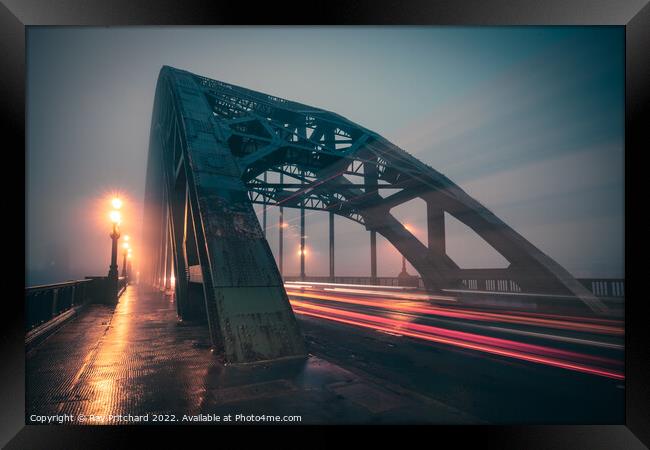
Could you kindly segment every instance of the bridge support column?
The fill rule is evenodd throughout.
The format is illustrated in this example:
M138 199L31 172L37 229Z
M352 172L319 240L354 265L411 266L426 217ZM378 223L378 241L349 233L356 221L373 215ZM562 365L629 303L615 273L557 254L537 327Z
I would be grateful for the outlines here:
M427 207L427 217L428 239L428 250L435 253L438 255L443 255L446 253L445 234L445 227L444 210L432 200L426 201Z
M445 255L438 255L429 251L427 247L418 240L393 216L389 213L378 214L369 210L365 212L366 227L379 233L390 242L411 264L422 277L426 290L438 291L448 284L448 274L454 271L453 262Z
M161 225L159 239L160 248L158 256L156 275L156 287L160 290L164 290L166 272L167 262L168 229L169 226L168 221L168 208L166 203L162 207ZM166 194L163 188L163 200L166 202Z
M187 198L186 181L183 173L175 181L170 193L170 200L171 210L170 221L171 225L170 230L170 234L173 252L173 261L175 281L174 282L174 290L176 297L177 312L181 319L185 317L188 306L188 297L189 283L187 265L187 257L185 244L187 231Z
M278 257L279 261L278 262L278 266L279 272L282 277L283 273L283 235L284 223L283 208L281 205L279 208L279 230Z
M168 225L166 229L165 255L164 266L164 282L162 288L163 291L168 291L171 287L172 257L173 259L171 245L172 240L171 235L171 225L168 220Z
M329 274L330 282L334 282L335 278L335 249L334 244L335 246L334 225L334 213L330 211L329 214Z
M222 351L225 363L247 363L284 358L304 358L306 354L305 346L272 253L248 196L248 189L243 181L240 167L229 147L233 129L215 118L210 100L204 94L205 82L188 73L164 67L161 71L157 88L152 129L151 155L162 155L165 170L165 183L172 192L185 192L180 186L188 188L196 241L206 295L206 314L212 342L216 350ZM185 271L185 251L182 238L174 248L179 274ZM175 237L184 237L182 221L174 223ZM168 203L174 203L171 194Z
M377 263L376 240L376 231L371 230L370 233L371 266L371 277L375 285L377 281Z
M169 210L167 210L167 216L165 219L165 233L164 237L165 243L165 253L163 261L163 280L161 288L162 291L169 289L169 285L171 278L171 268L172 262L171 247L171 240L169 237Z
M267 226L267 206L265 203L263 206L262 215L263 222L262 224L263 232L265 239L267 236L267 230L266 232ZM267 181L267 174L268 173L264 172L263 179L263 180L266 185Z
M363 164L365 189L365 195L369 198L379 198L378 189L377 155L373 155L368 157L366 161ZM377 265L376 242L376 232L373 228L370 232L370 249L371 253L370 258L370 269L372 282L376 285L377 279Z
M188 193L186 201L185 244L184 242L187 266L187 304L182 313L183 320L205 320L206 314L206 305L214 303L209 300L210 290L206 290L206 283L199 284L190 282L190 267L198 265L201 269L203 275L204 271L194 225L195 221L188 189Z
M305 266L305 218L304 201L301 201L300 208L300 278L302 282L306 279ZM304 180L300 182L304 185ZM304 172L301 172L301 175L304 175Z

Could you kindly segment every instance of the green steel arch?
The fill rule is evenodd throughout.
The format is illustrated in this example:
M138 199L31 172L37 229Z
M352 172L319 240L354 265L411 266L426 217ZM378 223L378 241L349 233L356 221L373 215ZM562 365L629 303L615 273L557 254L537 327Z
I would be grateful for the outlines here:
M189 298L189 266L200 266L203 280L203 300L213 343L224 353L228 362L239 363L305 355L305 348L273 256L254 211L253 203L328 211L357 222L391 242L417 270L429 290L458 286L463 272L445 253L444 212L448 212L471 228L509 261L507 276L527 292L576 296L597 312L605 311L604 305L563 268L438 171L420 161L377 134L334 113L164 66L159 74L153 110L145 196L145 229L149 255L154 255L146 273L150 283L160 285L171 260L176 274L175 287L179 317L189 316L193 305ZM417 197L427 202L428 246L421 243L390 212L391 208ZM265 173L280 173L287 182L267 183Z

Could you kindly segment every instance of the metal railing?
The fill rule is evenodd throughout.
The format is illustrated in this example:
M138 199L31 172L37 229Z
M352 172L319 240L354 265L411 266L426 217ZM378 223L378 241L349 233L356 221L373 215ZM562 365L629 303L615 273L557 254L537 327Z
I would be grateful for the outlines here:
M604 297L625 297L625 279L620 279L612 278L608 279L600 278L602 279L588 278L581 278L577 280L582 283L586 287L591 290L594 295Z
M93 280L86 279L53 284L28 287L25 290L26 299L25 308L25 324L26 332L56 317L74 307L82 304L87 301L89 287Z
M625 279L591 279L577 278L576 280L596 296L601 297L624 298L625 294ZM505 279L482 279L476 278L462 279L463 288L469 290L473 290L503 293L521 293L522 289L515 280Z
M25 291L25 328L27 333L40 325L48 322L75 307L90 303L115 303L108 298L108 277L87 277L86 279L69 281L60 283L27 287ZM118 297L122 294L128 285L127 277L118 277Z
M473 274L473 276L461 279L462 289L470 291L484 291L498 293L522 293L522 289L515 281L506 278L492 277L488 276L481 278ZM625 294L625 279L594 279L578 278L577 280L595 295L601 297L623 298ZM344 284L374 285L383 286L400 286L400 279L397 277L378 277L374 279L371 277L355 276L336 277L332 280L329 276L307 276L304 281L309 282L328 282ZM291 282L301 281L300 276L285 276L284 281ZM418 287L423 289L424 285L421 278L418 277Z
M401 286L399 277L378 277L374 278L369 276L337 276L332 279L328 276L307 276L304 281L344 284L373 285L380 286ZM285 282L294 282L301 281L300 276L284 276L283 278ZM421 279L417 277L418 286L416 287L423 289L424 285Z

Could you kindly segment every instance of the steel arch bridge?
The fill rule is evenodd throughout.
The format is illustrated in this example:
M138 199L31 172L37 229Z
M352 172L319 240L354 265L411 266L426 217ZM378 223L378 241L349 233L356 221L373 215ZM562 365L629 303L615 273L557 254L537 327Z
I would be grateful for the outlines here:
M226 361L235 363L303 356L305 348L272 253L253 208L253 203L325 211L360 223L374 236L379 232L416 268L428 290L459 286L462 270L445 254L444 211L466 224L509 261L507 276L527 292L576 296L598 313L606 307L564 269L446 177L377 134L334 113L164 66L158 78L151 126L145 197L145 232L148 255L153 255L145 276L151 284L161 286L169 276L171 263L176 275L175 290L179 317L191 317L197 301L190 294L189 267L200 267L203 282L202 313L206 315L213 345L224 353ZM390 212L391 208L419 197L427 203L428 246L420 242ZM268 173L279 173L280 183L266 182Z

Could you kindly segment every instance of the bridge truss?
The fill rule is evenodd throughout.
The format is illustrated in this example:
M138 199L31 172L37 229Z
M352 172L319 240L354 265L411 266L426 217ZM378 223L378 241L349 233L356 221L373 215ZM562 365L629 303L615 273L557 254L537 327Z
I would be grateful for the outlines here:
M248 362L304 355L305 349L274 258L255 213L252 204L326 211L359 223L373 234L379 233L395 246L419 273L427 289L434 290L458 286L463 272L445 253L444 212L450 214L476 232L510 263L505 273L526 292L577 296L596 312L604 311L604 305L559 265L442 174L375 133L334 113L164 66L159 75L154 104L146 180L145 219L148 253L154 256L148 270L148 281L159 286L166 282L173 264L179 317L189 317L197 310L196 295L190 295L189 267L200 266L203 283L199 309L207 318L213 344L233 363ZM392 208L419 197L427 204L428 245L424 245L389 212ZM267 182L270 173L278 174L280 182Z

